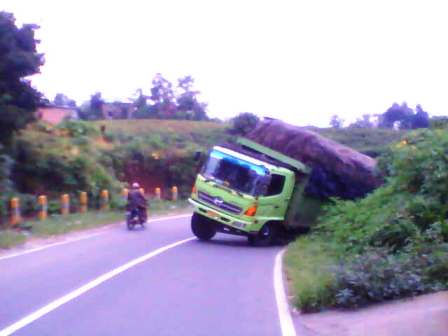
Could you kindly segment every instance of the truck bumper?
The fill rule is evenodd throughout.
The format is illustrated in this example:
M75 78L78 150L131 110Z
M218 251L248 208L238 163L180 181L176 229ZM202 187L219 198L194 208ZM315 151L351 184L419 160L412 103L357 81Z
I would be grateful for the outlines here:
M244 220L224 213L196 200L189 198L188 201L195 207L195 211L199 214L203 216L211 219L217 223L217 230L220 232L238 235L248 235L255 234L259 231L253 228L253 222Z

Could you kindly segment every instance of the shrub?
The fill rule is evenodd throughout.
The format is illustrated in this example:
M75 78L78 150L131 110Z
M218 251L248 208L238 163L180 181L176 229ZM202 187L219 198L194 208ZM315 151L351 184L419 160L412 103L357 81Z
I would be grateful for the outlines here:
M254 129L257 124L259 121L259 117L252 113L246 112L238 115L232 119L232 126L230 130L230 133L238 135L244 135Z
M369 247L385 247L390 248L394 251L400 250L435 222L443 220L447 217L448 191L448 155L446 151L448 147L448 134L441 132L422 131L409 136L406 142L394 147L381 159L381 169L388 174L386 184L372 193L364 199L357 201L341 201L335 200L334 204L326 209L326 213L319 221L318 230L331 237L347 251L358 253Z
M416 266L415 259L412 255L406 254L396 255L392 254L386 249L377 248L375 249L370 249L362 254L349 259L339 268L336 274L338 286L336 297L337 306L349 308L356 307L372 302L377 302L409 296L413 296L429 290L431 288L424 284L422 280L423 272L421 268Z
M385 184L363 199L355 201L333 200L332 204L326 207L324 215L319 218L318 224L308 241L325 241L331 246L336 257L333 261L333 267L329 267L335 279L331 290L319 291L314 297L310 296L305 307L319 307L329 305L335 305L343 307L355 307L372 302L376 302L420 294L448 288L448 132L423 130L409 134L405 140L393 146L381 157L379 166L385 177ZM325 255L325 251L315 249L316 256L302 254L302 260L296 263L304 266L311 260L320 258L318 254ZM314 285L305 283L304 288L299 288L298 297L313 290Z
M57 126L57 129L64 130L66 130L71 137L93 136L97 136L101 135L97 127L93 123L84 121L65 121L63 122Z
M26 236L22 233L10 230L3 230L1 231L0 232L0 249L5 249L10 248L16 245L25 241L26 240Z

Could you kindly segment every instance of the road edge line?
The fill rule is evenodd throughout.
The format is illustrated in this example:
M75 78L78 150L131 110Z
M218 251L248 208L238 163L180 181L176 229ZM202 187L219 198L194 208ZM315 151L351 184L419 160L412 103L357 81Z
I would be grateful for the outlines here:
M165 246L157 249L142 256L132 260L123 265L116 268L100 276L71 292L39 309L1 330L0 331L0 336L8 336L28 325L47 314L65 304L118 275L137 265L146 261L168 250L195 239L194 236Z
M103 232L99 232L85 235L81 237L69 239L69 240L59 242L45 245L35 248L28 249L20 252L9 254L2 256L0 254L0 261L9 259L36 252L50 248L79 241L87 239L107 233L104 230ZM191 214L185 214L183 215L179 215L166 217L162 217L150 220L147 222L150 223L175 219L186 218L191 216ZM100 227L95 229L101 229ZM116 224L120 222L116 222Z
M285 252L285 248L276 254L275 260L273 276L274 289L278 312L282 336L296 336L296 333L289 307L289 304L286 295L283 278L283 256Z

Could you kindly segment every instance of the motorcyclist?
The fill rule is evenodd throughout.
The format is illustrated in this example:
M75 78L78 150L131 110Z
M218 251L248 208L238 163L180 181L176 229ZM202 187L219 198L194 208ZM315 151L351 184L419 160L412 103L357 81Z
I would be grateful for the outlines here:
M127 211L131 211L136 208L139 213L143 222L147 222L147 201L140 189L140 187L139 183L135 182L132 185L132 189L129 191L127 201L128 201L127 206Z

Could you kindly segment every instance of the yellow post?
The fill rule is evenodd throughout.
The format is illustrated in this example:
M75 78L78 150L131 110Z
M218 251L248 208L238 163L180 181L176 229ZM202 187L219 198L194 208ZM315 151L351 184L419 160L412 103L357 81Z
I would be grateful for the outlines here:
M109 207L109 194L108 190L102 190L100 195L101 201L101 207L100 205L101 210L107 210Z
M177 186L173 186L172 189L172 201L177 201L178 199L178 190Z
M48 203L47 198L45 195L40 195L38 198L38 202L39 208L38 217L40 221L45 220L48 216Z
M88 197L87 192L81 192L80 195L80 213L86 213L88 208Z
M61 205L61 215L65 216L69 214L70 210L70 196L67 194L63 194L61 197L60 201Z
M16 197L15 197L11 199L10 204L11 213L10 220L10 224L13 226L18 224L21 222L20 207L20 199Z
M155 189L155 198L158 200L162 199L161 198L161 189L162 188L158 187Z
M121 192L123 199L127 200L129 192L130 191L126 188L123 188L122 193Z

